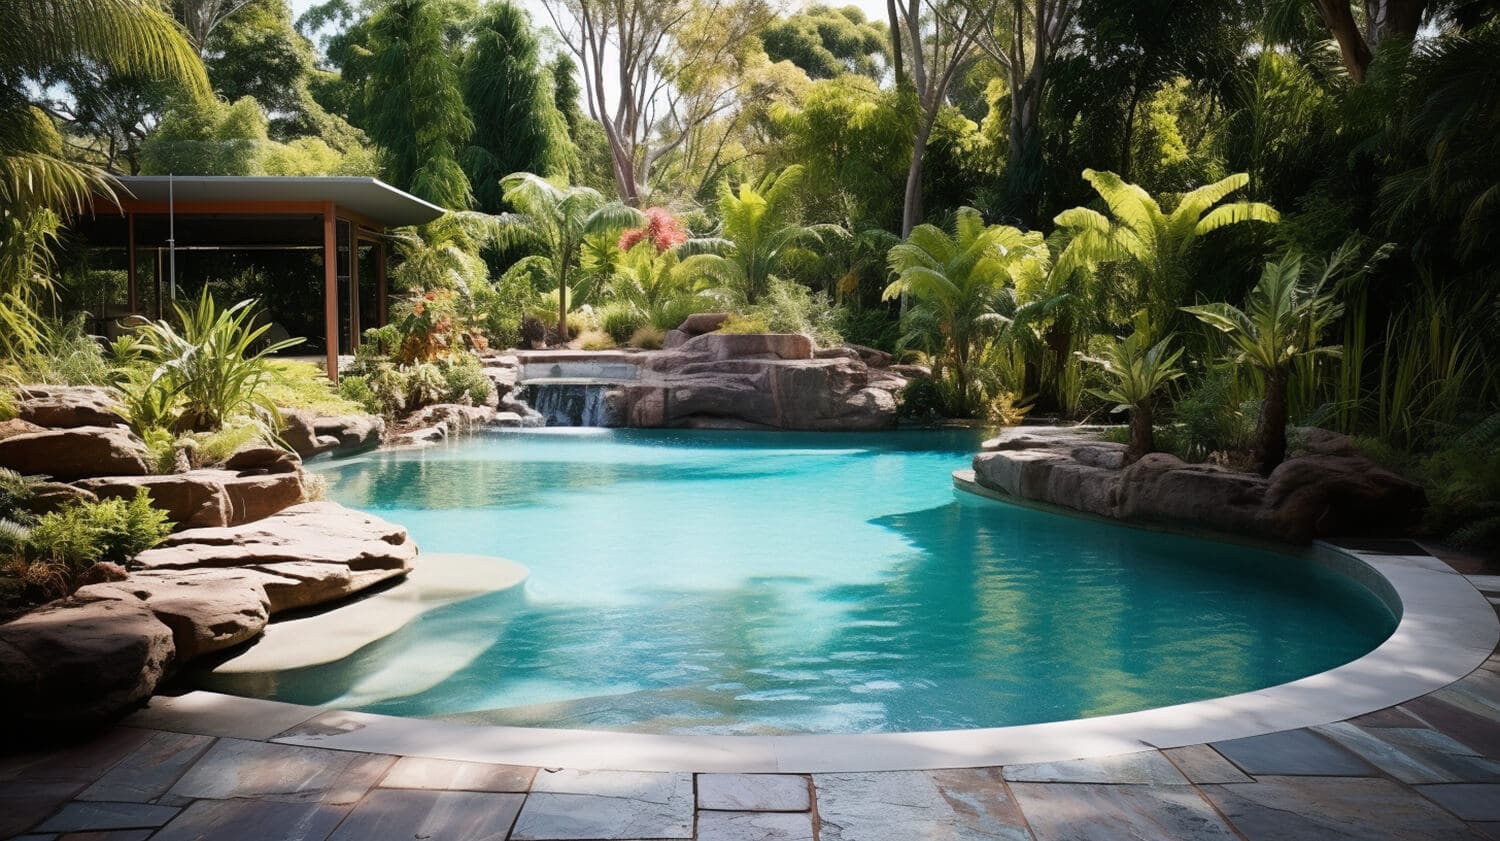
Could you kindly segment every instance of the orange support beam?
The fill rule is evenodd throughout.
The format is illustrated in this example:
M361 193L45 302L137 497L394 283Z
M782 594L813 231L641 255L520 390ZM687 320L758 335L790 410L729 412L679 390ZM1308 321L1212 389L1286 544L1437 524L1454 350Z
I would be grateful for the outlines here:
M323 230L325 269L324 273L326 353L327 374L331 382L338 383L338 357L339 347L338 324L338 311L336 226L335 205L330 201L323 209Z

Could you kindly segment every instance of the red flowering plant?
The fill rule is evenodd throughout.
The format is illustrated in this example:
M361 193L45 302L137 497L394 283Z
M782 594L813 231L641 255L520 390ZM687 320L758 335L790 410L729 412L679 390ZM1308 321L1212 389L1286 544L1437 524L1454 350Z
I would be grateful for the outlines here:
M618 246L621 251L627 252L644 240L652 243L658 254L662 253L686 242L690 235L683 223L666 209L658 207L645 210L647 224L640 228L626 230L619 239Z
M399 332L402 340L397 352L397 362L406 363L430 361L462 341L459 328L459 303L457 294L449 289L415 294L398 303L392 314L392 324Z

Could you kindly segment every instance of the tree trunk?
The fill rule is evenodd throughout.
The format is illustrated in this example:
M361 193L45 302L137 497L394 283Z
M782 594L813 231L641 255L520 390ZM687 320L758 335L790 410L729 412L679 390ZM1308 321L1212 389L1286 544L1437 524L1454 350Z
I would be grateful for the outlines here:
M1286 432L1288 417L1287 392L1288 371L1284 367L1268 372L1265 397L1262 406L1257 435L1257 454L1260 474L1268 475L1285 459L1287 445Z
M1006 171L1011 193L1012 210L1025 225L1033 225L1039 208L1042 178L1042 161L1040 132L1041 84L1039 79L1029 78L1020 84L1012 86L1012 111L1009 123Z
M929 113L925 108L913 140L912 158L909 167L904 196L902 228L902 239L908 237L911 231L920 220L922 212L922 173L926 147L940 103L933 106Z
M1361 33L1354 19L1349 0L1313 0L1324 23L1340 46L1342 62L1356 83L1364 82L1372 55L1370 46Z
M1145 455L1155 451L1153 424L1153 409L1149 400L1131 407L1129 423L1130 441L1125 454L1124 462L1128 464L1133 463Z
M899 88L904 75L902 48L902 36L897 9L895 4L896 0L887 0L887 8L890 31L891 45L891 51L895 85Z

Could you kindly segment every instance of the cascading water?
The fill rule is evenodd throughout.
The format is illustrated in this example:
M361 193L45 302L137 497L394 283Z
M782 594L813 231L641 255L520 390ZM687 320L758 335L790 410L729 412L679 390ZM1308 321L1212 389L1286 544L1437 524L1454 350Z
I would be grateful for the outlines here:
M537 382L526 385L527 400L535 410L543 415L547 426L599 427L616 425L611 422L606 394L611 384L591 383L557 383Z

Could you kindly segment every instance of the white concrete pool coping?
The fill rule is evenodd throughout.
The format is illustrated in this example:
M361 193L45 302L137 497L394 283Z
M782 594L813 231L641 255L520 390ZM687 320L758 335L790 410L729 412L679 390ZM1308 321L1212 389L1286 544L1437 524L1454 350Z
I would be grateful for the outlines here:
M1069 760L1222 741L1335 722L1399 704L1445 687L1479 667L1500 642L1500 622L1492 605L1466 578L1435 557L1353 551L1318 542L1306 555L1309 561L1346 573L1385 601L1401 619L1392 635L1371 652L1345 665L1292 682L1242 694L1121 714L1056 722L968 730L839 735L718 736L637 734L607 731L474 725L317 708L199 691L176 697L158 697L125 723L175 731L362 752L582 770L673 771L768 773L856 772L981 767Z

